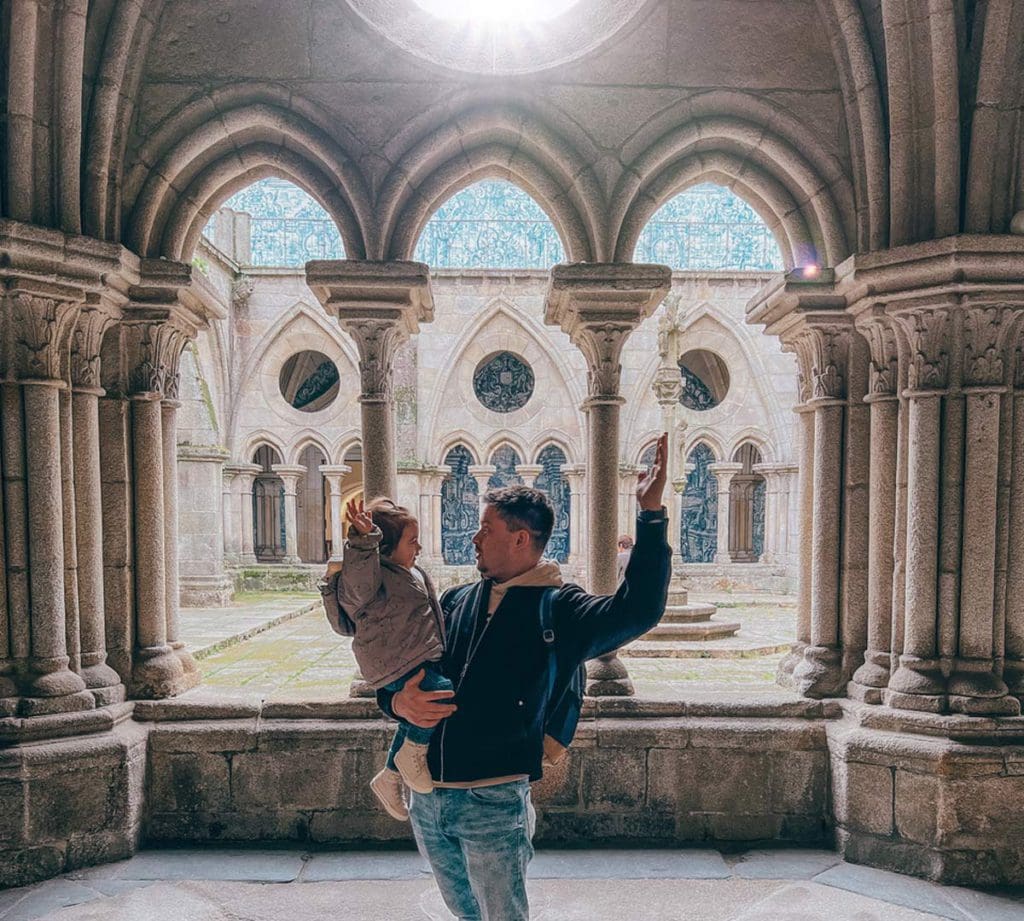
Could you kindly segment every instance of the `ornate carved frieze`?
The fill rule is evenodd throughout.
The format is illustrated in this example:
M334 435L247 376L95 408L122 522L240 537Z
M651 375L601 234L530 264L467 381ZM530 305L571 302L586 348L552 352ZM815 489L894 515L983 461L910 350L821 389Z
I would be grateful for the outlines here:
M11 321L10 333L13 345L13 370L18 379L59 380L65 367L71 336L81 303L16 291L7 298Z
M907 337L909 350L908 386L911 391L934 390L945 390L949 384L950 317L947 308L913 310L896 315Z
M356 342L360 354L361 400L387 400L393 399L393 367L395 355L399 346L406 337L405 329L395 320L369 318L365 319L344 319L343 326Z

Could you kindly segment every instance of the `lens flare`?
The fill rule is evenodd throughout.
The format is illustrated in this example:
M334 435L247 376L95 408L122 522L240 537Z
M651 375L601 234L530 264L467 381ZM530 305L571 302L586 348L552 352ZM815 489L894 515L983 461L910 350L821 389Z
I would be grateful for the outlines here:
M414 0L417 6L441 19L461 21L469 23L524 23L551 20L575 5L579 0Z

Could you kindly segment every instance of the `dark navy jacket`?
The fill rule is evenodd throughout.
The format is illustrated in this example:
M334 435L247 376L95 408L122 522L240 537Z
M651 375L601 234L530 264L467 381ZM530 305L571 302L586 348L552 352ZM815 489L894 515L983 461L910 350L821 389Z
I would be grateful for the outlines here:
M446 591L440 602L447 622L447 647L441 669L455 684L457 711L439 725L431 740L427 761L437 782L464 782L525 773L532 780L540 779L545 717L550 696L563 692L580 663L612 651L651 629L663 616L671 572L671 550L666 540L666 521L637 521L637 540L622 583L613 596L590 595L576 584L564 584L557 592L552 609L557 667L554 688L549 687L549 653L541 634L538 610L542 587L511 587L487 624L490 580L482 580L467 592ZM391 716L391 692L378 691L378 705Z

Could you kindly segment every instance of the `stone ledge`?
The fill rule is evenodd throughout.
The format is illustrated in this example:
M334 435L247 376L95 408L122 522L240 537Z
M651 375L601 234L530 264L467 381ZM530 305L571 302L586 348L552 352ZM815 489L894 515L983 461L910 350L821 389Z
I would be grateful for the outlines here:
M134 704L129 702L91 710L26 718L0 718L0 749L26 743L68 738L107 732L131 717Z
M836 701L844 712L852 716L862 728L880 731L937 737L967 744L1024 744L1024 716L1014 717L983 717L959 715L941 715L922 712L893 710L886 707L869 705L846 699Z

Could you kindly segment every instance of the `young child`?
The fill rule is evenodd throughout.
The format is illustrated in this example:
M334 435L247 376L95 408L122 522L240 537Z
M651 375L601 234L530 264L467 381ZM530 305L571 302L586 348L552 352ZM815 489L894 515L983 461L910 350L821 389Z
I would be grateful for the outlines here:
M362 502L349 501L346 511L350 524L349 537L345 544L341 574L337 581L337 599L354 626L353 651L364 679L375 689L399 690L422 669L424 673L420 686L425 690L452 690L452 683L441 674L439 663L444 650L444 620L430 577L414 564L420 548L418 521L408 510L380 497L365 508ZM408 811L402 796L401 779L415 792L430 793L434 787L425 755L434 729L424 729L401 720L388 755L387 766L371 780L370 787L392 818L408 820Z

